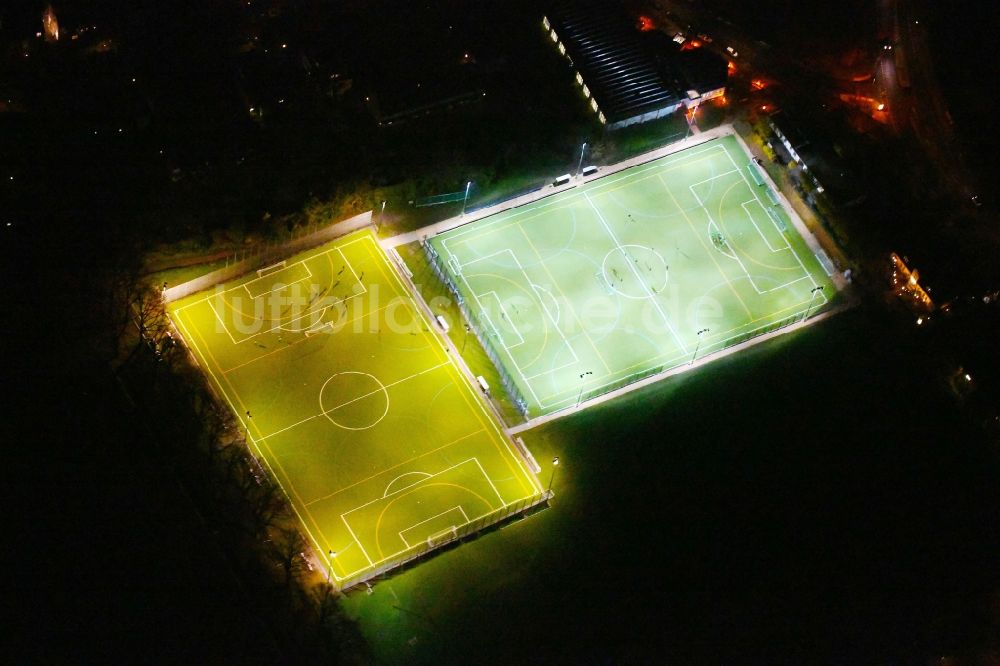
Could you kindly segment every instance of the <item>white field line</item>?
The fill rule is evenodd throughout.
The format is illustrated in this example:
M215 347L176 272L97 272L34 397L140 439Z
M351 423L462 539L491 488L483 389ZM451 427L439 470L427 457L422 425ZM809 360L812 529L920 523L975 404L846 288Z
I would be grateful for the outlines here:
M553 316L541 297L537 295L537 291L543 291L548 294L557 308L561 308L558 302L548 290L532 282L525 269L519 260L516 253L510 247L499 250L488 255L481 256L464 263L460 263L457 257L449 248L445 247L449 257L449 261L453 261L462 269L458 274L464 277L464 271L465 267L486 259L502 254L508 254L521 273L525 283L536 291L536 295L544 311L558 332L562 332L557 328L561 312ZM575 352L563 335L564 343L576 357Z
M241 410L237 409L233 403L234 398L239 399L238 393L232 388L233 396L224 388L222 383L212 370L204 352L192 336L186 325L181 318L181 312L190 307L213 298L214 294L197 300L173 311L172 317L184 332L184 336L188 339L190 348L202 357L202 364L218 388L223 398L229 405L247 434L249 440L270 471L272 476L277 482L282 491L288 498L298 500L289 502L295 514L312 541L321 551L325 551L329 543L325 534L319 533L322 539L318 538L310 526L311 522L318 531L319 527L315 522L308 510L308 504L299 496L292 483L282 469L280 476L272 465L271 459L273 455L268 448L267 456L262 447L267 448L266 442L253 437L250 433L248 424L245 419ZM477 404L485 420L479 419L484 428L464 436L435 450L440 450L481 432L491 426L495 434L502 439L508 437L505 430L501 429L496 422L485 409L478 395L473 391L469 382L458 382L471 397L473 403ZM404 286L399 276L390 267L387 273L391 275L390 283L394 281L399 290L399 295L409 297L411 307L417 312L424 325L426 330L433 330L433 326L427 321L427 316L413 300L412 292ZM517 455L512 454L510 450L504 450L497 446L500 455L509 454L515 461L531 488L531 492L525 498L530 497L535 493L541 492L542 488L537 479L525 466L524 461ZM352 240L341 244L336 248L345 259L342 248L359 243L369 243L379 247L372 234L368 233ZM339 576L331 570L337 582L348 579L375 565L370 563L369 567L364 567L355 571ZM438 347L453 365L455 360L448 354L448 350L437 335L431 334L432 338L437 341ZM361 546L348 526L355 543L359 546L367 560L371 563L371 559ZM368 246L368 251L377 262L379 258ZM333 251L329 250L301 260L301 261ZM403 464L407 464L422 456L416 456ZM357 484L352 484L336 492L340 492ZM242 284L229 290L242 288ZM286 482L282 480L282 476L286 477L288 488ZM488 514L484 514L473 520L481 518ZM391 558L385 558L381 563Z
M586 392L592 392L612 385L631 374L656 365L663 365L666 369L662 372L667 372L688 359L688 353L677 354L672 357L667 357L672 351L654 355L642 361L613 373L602 376L600 380L610 377L615 378L602 384L585 385ZM729 341L739 339L756 330L769 326L772 322L744 330L745 325L735 327L719 334L706 336L707 344L703 344L701 348L704 353L716 346L724 347ZM551 399L568 392L564 390L547 396L539 403L545 408L564 403L568 406L575 404L576 400L572 395L574 391L570 391L566 397L553 401ZM806 306L784 318L798 317L809 311L813 298L808 298L786 309L802 306ZM705 293L713 291L715 287L721 286L727 283L728 279L723 276L723 280ZM740 331L734 334L723 338L717 336L732 332ZM792 282L802 281L808 278L802 277ZM767 319L778 316L776 312ZM635 368L639 368L633 372L627 372ZM594 399L600 398L599 394Z
M561 317L561 307L558 301L550 291L541 286L534 283L530 283L531 287L535 290L541 304L547 315L552 322L554 326L558 327L559 321ZM539 292L545 292L552 301L556 308L556 314L553 315Z
M692 164L714 158L713 152L724 151L722 143L686 154L675 160L664 163L657 163L662 157L640 167L628 167L637 169L628 173L618 173L607 175L595 180L596 184L593 188L595 192L625 180L640 182L645 179L636 177L651 171L655 171L649 177L688 167ZM517 218L527 213L540 214L543 210L554 206L563 207L586 193L585 190L569 189L566 193L572 192L574 196L558 198L533 207L514 211L509 215L491 222L480 228L469 228L448 234L448 238L442 240L442 244L446 246L449 240L453 241L470 233L475 233L479 236L485 236L500 230L492 228L495 224L520 222ZM498 211L480 219L485 219L503 211ZM466 224L472 224L470 219Z
M391 493L357 506L340 514L341 518L351 535L362 551L371 566L390 560L398 556L411 546L404 548L385 556L376 562L372 560L351 527L348 519L349 515L392 496L397 495L468 463L475 463L480 472L493 489L501 503L501 507L495 508L489 507L487 511L476 519L502 509L508 505L500 495L492 481L479 462L478 458L474 456L426 477L415 483L401 488ZM472 492L468 487L462 486L466 490ZM467 520L466 524L473 522Z
M424 472L405 472L405 473L398 475L386 485L386 488L382 496L384 498L397 491L390 491L394 483L400 479L408 476L417 475L423 478L428 478L434 475ZM408 485L414 485L413 483ZM410 460L415 460L415 458Z
M533 388L526 378L523 372L511 353L506 347L502 338L496 328L479 298L479 296L468 282L464 274L459 273L459 276L466 287L469 293L471 293L481 314L487 321L494 332L494 334L500 345L506 351L511 363L521 376L525 383L529 391L538 403L538 398Z
M414 296L412 290L407 288L399 274L393 270L391 262L382 261L382 264L388 267L388 273L399 289L399 293L407 295L413 308L418 314L426 330L430 331L429 336L437 342L438 348L460 375L467 380L457 382L465 391L467 396L471 396L471 400L479 409L482 417L479 422L487 429L487 423L499 439L507 443L506 448L502 448L492 441L502 459L513 458L524 478L527 479L532 492L524 498L542 492L543 488L520 455L516 455L516 448L506 430L501 428L498 424L500 417L487 411L483 397L471 388L474 377L469 368L461 366L442 339L444 335L430 320L431 313L420 306ZM368 234L357 240L366 240L373 245L378 252L383 252L374 234ZM369 246L369 252L376 256L373 251Z
M670 163L669 168L663 168L667 165L661 164L650 164L640 171L627 174L623 174L617 178L600 184L604 186L615 183L627 179L631 179L630 184L639 181L635 179L635 175L656 169L656 175L662 175L663 172L685 167L690 166L691 164L714 158L719 151L726 152L724 144L717 144L702 150L684 155L683 158ZM560 329L556 325L556 329L563 338L564 342L573 354L574 360L566 363L561 366L549 369L527 377L508 350L508 355L511 362L524 382L535 401L538 405L544 409L552 407L547 398L542 400L537 394L531 382L531 381L565 368L579 362L578 356L573 348L565 338ZM527 274L514 252L509 247L486 255L479 256L465 263L460 265L464 267L484 259L490 258L502 253L509 253L527 280ZM449 234L448 238L442 239L441 244L448 256L448 260L458 260L453 250L448 246L448 242L457 238L457 237L484 230L471 228L454 234ZM679 344L684 356L688 353L686 346L680 341L678 336L671 326L669 321L664 313L660 309L659 313L670 330L674 338ZM471 294L478 300L477 296L465 278L464 271L458 273L466 283L466 286ZM596 208L585 191L578 194L584 196L592 208ZM534 209L535 210L553 205L557 202L553 202ZM598 211L598 215L607 230L607 224ZM509 216L504 220L514 223L513 216ZM495 326L487 315L487 320L495 331ZM605 383L605 386L613 384L617 379ZM701 182L706 182L720 176L714 176ZM523 220L516 220L516 223L519 227L523 222ZM463 240L458 242L467 243L475 239ZM479 303L480 310L485 313L481 303ZM502 337L500 337L501 345L503 345ZM611 234L616 243L617 239ZM659 311L659 304L655 303L658 309ZM697 156L701 156L696 159L691 159ZM486 232L491 233L496 229ZM605 376L613 376L614 373ZM529 279L528 284L532 284ZM635 271L634 266L631 270ZM705 153L714 153L708 155Z
M374 566L374 563L359 539L357 537L346 518L344 514L341 514L341 518L352 538L361 551L365 558L368 562L370 567Z
M501 503L501 508L506 507L508 504L503 498L490 476L488 475L478 459L478 456L473 458L480 470L484 478L486 479Z
M236 408L228 391L224 388L222 383L212 370L204 351L199 347L182 320L179 309L174 312L173 317L182 329L190 347L197 355L202 357L202 362L205 370L215 383L224 399L242 426L249 440L268 469L272 477L278 484L282 492L288 499L294 513L314 544L323 549L320 543L327 544L326 536L320 533L323 538L322 543L315 535L309 525L306 516L312 521L312 517L306 505L298 494L288 477L288 490L285 483L272 465L268 455L264 455L261 445L250 433L249 425L244 419L242 412ZM294 499L303 505L301 512ZM285 471L279 467L283 476ZM236 394L235 388L232 393Z
M597 207L585 191L584 197L593 209L610 237L614 242L616 246L626 259L631 270L636 279L642 286L647 298L653 303L655 308L674 338L679 347L686 352L686 347L683 343L671 324L669 319L642 278L632 261L628 261L630 256L620 242Z
M781 204L782 208L791 221L793 227L809 249L814 253L823 249L818 240L808 228L795 210L791 203L771 177L766 169L760 169L761 174L770 190L774 192ZM731 134L747 159L753 161L753 155L746 143L734 129ZM839 273L832 276L832 282L835 289L846 289L847 283Z
M694 183L689 184L689 187L695 187L703 183L710 182L728 175L738 170L734 169L722 173L716 174L710 177Z
M818 285L810 272L805 266L795 249L789 243L789 248L805 274L809 279L814 289ZM763 208L767 208L760 199L756 189L750 184L745 175L740 170L741 177L754 197ZM729 151L725 151L728 158L733 166L736 167L736 163ZM822 292L820 292L824 299L824 305L830 300ZM769 191L775 191L768 186Z
M173 311L179 312L205 301L215 298L218 294L213 293L202 297ZM331 249L311 255L289 265L286 268L314 259L333 252L340 248L331 248ZM241 283L228 288L220 292L224 295L237 290L244 289L244 282L239 282ZM252 282L263 278L258 277L253 279ZM357 242L357 239L350 243Z
M457 510L462 514L463 520L462 526L470 522L467 515L461 505L456 505L436 515L421 521L401 530L398 532L400 539L408 550L412 546L404 536L404 532L408 532L428 522Z
M551 368L533 375L526 375L524 370L514 357L503 338L483 304L478 293L473 289L466 276L464 268L477 261L504 253L508 253L521 273L525 282L529 287L534 286L516 254L509 247L485 256L477 258L465 264L459 264L463 269L458 275L475 301L480 313L488 322L501 346L506 353L511 364L521 378L537 404L543 405L530 381L580 362L576 352L543 304L541 310L547 314L552 321L554 329L562 340L564 345L572 354L573 360L555 368ZM458 262L458 258L453 254L451 249L445 245L444 249L448 256L448 261ZM536 298L541 302L536 292Z
M773 254L791 248L787 238L782 235L782 238L786 244L784 247L774 248L768 239L755 221L753 215L747 207L747 203L755 203L759 206L759 201L752 199L745 202L742 202L741 205L751 223L757 231L768 248ZM770 223L774 226L773 219ZM765 208L765 218L767 211Z
M467 434L436 448L421 453L363 479L356 481L333 492L313 499L306 503L306 507L317 503L325 501L345 491L373 480L377 477L414 462L429 455L436 454L469 438L486 431L481 427L480 429ZM420 474L426 477L432 475L422 472L411 472L398 475L386 486L387 490L399 479L412 474ZM384 498L387 493L383 493Z
M335 251L340 253L345 262L348 263L343 252L343 248L367 240L367 235L361 235L360 237L338 244L338 246L322 252L317 252L289 265L289 266L301 263L327 255ZM179 312L198 304L216 297L218 295L213 293L203 297L174 310L174 312ZM241 283L227 289L221 293L224 294L244 288L242 282Z
M599 174L573 183L566 191L571 191L581 185L607 178L633 168L642 166L684 153L706 145L718 139L736 135L735 129L730 125L722 125L709 130L696 134L644 153L601 168ZM438 235L509 210L524 207L554 195L554 191L547 187L476 211L471 214L456 216L421 228L411 232L407 232L379 241L384 247L395 247Z
M780 289L784 289L789 285L802 279L801 277L784 284L778 285L770 289L761 289L756 283L753 277L747 267L739 258L734 249L732 255L722 252L722 254L734 260L740 267L746 276L747 280L759 296ZM707 208L692 188L691 193L698 202L709 220L709 225L713 225L722 233L721 226L716 222ZM804 277L811 277L799 260L799 263L805 273ZM791 253L795 256L794 252Z
M386 384L379 388L345 402L329 409L323 410L319 413L308 417L298 422L258 438L262 441L283 433L296 427L319 417L324 416L341 408L378 393L385 391L389 388L447 365L446 361L388 384Z
M496 301L501 311L501 315L509 324L519 339L518 343L511 345L506 345L503 336L499 336L503 345L508 349L519 346L525 343L524 337L520 332L504 306L502 300L496 292L492 290L487 292L483 292L480 296L487 296L491 295Z
M427 473L428 475L412 483L401 487L355 507L346 511L342 512L341 516L346 516L388 498L399 494L407 490L426 483L431 479L435 478L469 463L478 463L477 457L473 456L433 473ZM478 467L482 472L482 466Z
M262 335L273 333L280 330L294 333L303 331L305 329L288 329L285 327L308 318L312 318L321 319L330 308L352 300L356 298L367 294L367 289L358 278L351 264L343 253L338 247L315 256L317 257L328 254L336 250L340 253L345 265L351 272L355 279L355 286L360 286L362 291L357 291L352 288L353 293L347 297L327 303L320 308L316 310L311 309L302 315L283 322L278 323L265 330L249 335L237 341L230 331L228 326L214 305L213 300L217 295L207 297L201 301L207 300L217 319L229 336L234 345L241 344L254 339ZM194 305L197 303L193 303L180 308L183 309ZM303 260L292 265L305 262L307 260ZM310 269L310 278L302 278L305 279L311 279L312 273ZM223 294L227 293L234 289L228 289ZM267 295L262 294L259 298ZM235 287L235 290L242 287Z
M309 280L314 276L305 259L299 262L296 262L290 266L286 266L277 271L247 281L242 286L251 300L255 300L263 297L276 291L278 287L273 287L268 290L256 295L250 290L249 286L268 277L272 277L277 273L284 271L289 270L294 266L302 265L306 270L308 274L303 277L293 281L285 283L279 282L271 283L274 284L279 284L283 287L287 287L297 283Z
M612 391L598 395L577 405L570 401L567 407L535 418L509 429L511 435L517 435L549 422L563 418L598 404L614 400L624 395L662 381L669 377L691 371L704 365L740 352L750 347L818 323L853 307L856 303L847 303L831 310L823 311L811 316L806 320L802 320L768 333L756 336L734 346L722 348L699 358L693 363L680 363L666 369L662 372ZM808 309L800 312L806 313Z
M710 241L711 240L713 227L719 235L725 239L725 236L719 226L714 220L710 218L707 224L707 230ZM726 252L719 248L715 247L716 250L726 257L738 261L734 251ZM726 244L729 247L728 241Z

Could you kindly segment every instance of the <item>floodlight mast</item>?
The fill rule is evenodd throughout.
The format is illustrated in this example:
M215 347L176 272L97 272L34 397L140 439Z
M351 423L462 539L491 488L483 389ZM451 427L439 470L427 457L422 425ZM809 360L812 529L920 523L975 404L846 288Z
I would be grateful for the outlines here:
M552 487L554 479L559 463L559 457L554 457L552 460L552 470L551 472L547 490L547 494L551 495Z
M582 394L584 386L584 382L581 382L580 390L578 396L577 405L578 408L582 400ZM587 371L580 374L579 377L582 381L586 376L593 375L593 371Z
M577 172L577 177L581 176L582 164L586 147L588 142L583 142L581 149Z
M470 179L467 183L465 190L465 194L464 196L462 210L460 215L464 216L466 209L467 202L472 182Z
M705 333L710 332L710 328L703 328L697 332L697 341L695 350L691 361L688 365L693 365L697 357L698 352L700 347L701 339L702 334Z
M815 298L816 293L823 293L823 285L819 285L815 287L810 291L811 295L809 305L803 318L804 321L809 318L813 305Z

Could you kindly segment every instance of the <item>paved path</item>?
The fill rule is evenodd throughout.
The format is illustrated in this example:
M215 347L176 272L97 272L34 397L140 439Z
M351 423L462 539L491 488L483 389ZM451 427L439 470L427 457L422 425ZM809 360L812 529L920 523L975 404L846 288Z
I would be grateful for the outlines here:
M396 247L432 237L468 223L490 216L502 211L522 206L555 194L567 191L589 181L609 175L636 165L648 162L707 142L719 137L738 134L731 125L723 125L712 129L698 133L654 151L645 153L613 165L599 168L598 172L588 177L578 177L572 180L570 184L556 187L550 184L541 189L504 202L463 215L456 216L418 229L381 240L383 247L388 248Z

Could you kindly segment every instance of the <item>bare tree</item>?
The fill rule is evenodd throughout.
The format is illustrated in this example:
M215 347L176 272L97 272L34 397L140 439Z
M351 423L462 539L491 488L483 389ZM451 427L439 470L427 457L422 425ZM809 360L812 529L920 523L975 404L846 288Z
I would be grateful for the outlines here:
M283 498L276 485L266 479L254 488L248 487L246 490L250 513L256 533L261 534L271 527L276 519L285 513L286 506ZM255 478L250 473L250 478Z
M303 554L307 548L307 544L300 531L294 528L279 528L271 544L271 553L281 567L284 573L284 581L286 586L291 586L296 576L306 569L306 563Z

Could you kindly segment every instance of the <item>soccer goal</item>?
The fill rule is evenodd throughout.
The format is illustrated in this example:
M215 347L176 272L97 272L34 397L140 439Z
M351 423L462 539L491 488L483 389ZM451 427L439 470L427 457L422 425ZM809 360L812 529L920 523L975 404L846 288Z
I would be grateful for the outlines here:
M457 526L452 525L451 527L440 531L427 537L427 544L429 548L435 548L446 543L454 540L458 538Z
M286 267L286 260L281 261L266 267L261 268L256 271L258 277L263 277L265 276L281 270Z

